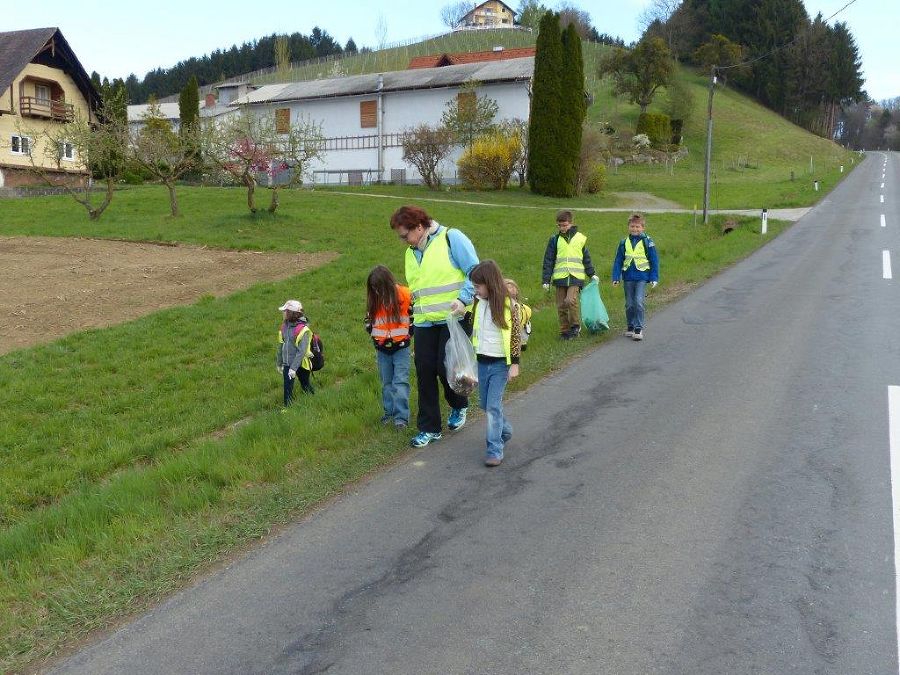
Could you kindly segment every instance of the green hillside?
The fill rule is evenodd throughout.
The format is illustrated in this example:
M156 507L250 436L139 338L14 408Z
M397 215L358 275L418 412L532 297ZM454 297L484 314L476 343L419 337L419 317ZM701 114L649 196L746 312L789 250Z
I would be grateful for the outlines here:
M823 191L830 190L841 179L840 166L844 164L846 175L858 159L856 154L799 127L772 111L730 88L717 88L714 98L713 119L713 146L711 168L711 208L770 208L810 205L823 194L814 192L813 180L819 179ZM662 165L644 166L625 165L609 177L609 189L617 191L644 191L675 201L688 208L702 204L706 134L706 111L708 92L708 79L689 68L679 66L676 77L690 90L693 100L692 112L684 127L684 141L690 154L669 172ZM588 119L594 123L609 122L625 142L633 134L639 111L638 107L612 95L607 81L597 81L593 90L594 102L588 112ZM649 110L662 113L666 93L661 91Z
M849 171L856 156L827 140L809 133L732 89L720 88L715 95L711 208L768 208L810 205L823 193L814 193L813 180L819 179L823 190L831 189L840 179L839 165L843 164ZM671 169L661 165L626 165L610 171L608 190L618 192L646 192L678 203L687 209L702 204L706 126L707 79L689 68L679 66L676 76L693 94L693 112L686 122L684 133L689 155ZM291 81L405 69L412 58L422 55L485 50L498 46L508 48L534 45L535 34L522 30L498 29L482 31L461 31L407 45L315 63L299 64L283 76L273 73L253 78L254 83L261 84L287 80ZM609 81L598 76L599 59L610 47L593 43L584 43L586 89L593 95L593 103L588 111L588 121L595 124L608 123L617 131L617 144L627 146L633 134L639 111L637 106L611 94ZM651 109L661 111L667 92L660 90ZM607 206L608 202L599 197L596 206ZM617 154L628 154L621 147Z

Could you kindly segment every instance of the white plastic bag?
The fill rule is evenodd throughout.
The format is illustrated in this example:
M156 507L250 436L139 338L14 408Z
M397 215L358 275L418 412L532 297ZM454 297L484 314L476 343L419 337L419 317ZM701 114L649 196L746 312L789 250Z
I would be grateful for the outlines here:
M474 391L478 384L477 365L474 349L471 342L456 317L451 315L448 319L449 338L445 350L445 364L448 383L454 392L462 396L468 396Z

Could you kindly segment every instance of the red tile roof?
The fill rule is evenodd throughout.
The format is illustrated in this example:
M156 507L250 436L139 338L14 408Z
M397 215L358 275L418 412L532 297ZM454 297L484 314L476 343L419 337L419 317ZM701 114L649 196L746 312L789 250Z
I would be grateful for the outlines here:
M429 68L468 63L502 60L535 56L535 47L522 47L505 49L498 51L493 50L450 54L445 53L425 56L415 57L409 62L408 69Z

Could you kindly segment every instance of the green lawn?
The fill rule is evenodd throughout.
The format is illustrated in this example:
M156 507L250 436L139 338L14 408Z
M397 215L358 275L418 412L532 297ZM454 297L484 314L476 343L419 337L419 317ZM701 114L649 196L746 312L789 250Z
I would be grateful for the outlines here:
M120 191L102 220L92 224L68 197L4 201L0 235L30 234L174 241L218 247L285 251L337 251L341 256L327 266L277 283L260 283L234 295L164 310L109 329L83 331L53 343L0 356L0 440L0 672L20 668L122 615L147 606L226 553L286 522L367 472L406 453L408 437L380 427L379 385L371 346L362 326L365 278L372 265L383 262L402 275L403 247L387 224L398 201L320 191L286 192L277 217L247 215L241 189L180 188L181 218L168 218L165 188L149 186ZM556 311L540 287L540 264L547 239L554 231L555 206L532 210L430 203L426 207L438 221L469 233L482 258L494 257L535 309L533 334L515 390L521 390L572 357L603 342L607 335L561 343L556 338ZM649 298L651 322L654 309L765 243L755 219L723 238L717 225L693 228L690 215L649 217L648 231L659 244L663 283ZM326 344L328 363L318 378L319 393L280 415L281 383L272 366L279 305L287 297L300 298ZM615 245L626 230L621 214L575 213L602 278L607 280ZM602 289L615 332L622 328L621 295L605 282ZM411 202L430 193L408 192ZM785 226L772 222L771 237Z

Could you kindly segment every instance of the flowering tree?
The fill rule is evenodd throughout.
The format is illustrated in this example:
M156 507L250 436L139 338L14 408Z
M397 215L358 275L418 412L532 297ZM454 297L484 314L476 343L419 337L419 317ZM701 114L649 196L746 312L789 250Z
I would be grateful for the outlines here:
M304 119L289 127L286 131L277 129L274 117L246 112L219 125L209 124L204 130L203 139L204 156L225 176L244 185L247 189L247 204L250 211L256 213L255 191L261 176L265 176L267 185L272 189L272 195L268 210L274 214L279 204L279 191L283 186L293 187L302 183L303 176L312 160L320 156L324 145L320 125Z

